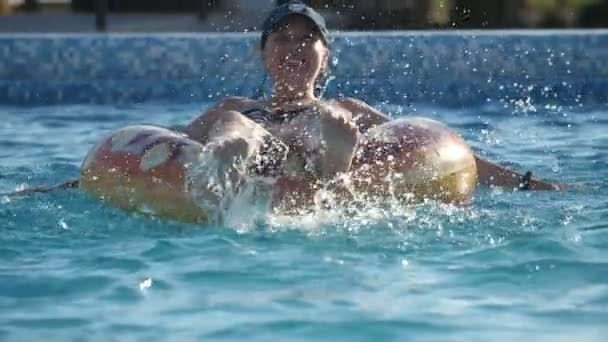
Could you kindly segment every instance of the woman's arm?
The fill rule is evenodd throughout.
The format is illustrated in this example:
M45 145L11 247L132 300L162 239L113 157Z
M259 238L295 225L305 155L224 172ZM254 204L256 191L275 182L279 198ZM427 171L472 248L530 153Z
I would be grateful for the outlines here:
M478 178L478 183L487 186L496 186L507 187L512 189L527 190L559 190L563 188L563 186L553 184L531 177L531 173L521 174L486 160L476 155L475 157L477 166Z
M339 173L344 173L349 171L356 150L358 146L359 136L360 135L358 126L354 123L351 114L352 112L338 106L329 106L321 106L319 113L320 115L320 131L324 151L320 160L321 172L320 176L324 179L330 179L335 177Z
M563 186L550 183L531 177L531 174L521 174L514 171L491 162L475 155L478 174L478 183L487 186L498 186L507 187L515 189L546 190L558 190L563 189ZM353 98L343 98L335 101L341 106L351 112L361 132L364 133L371 128L382 124L392 119L364 102Z

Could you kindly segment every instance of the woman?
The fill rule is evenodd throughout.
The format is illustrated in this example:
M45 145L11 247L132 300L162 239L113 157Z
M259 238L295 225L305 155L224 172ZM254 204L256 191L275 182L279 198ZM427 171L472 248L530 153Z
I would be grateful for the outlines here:
M349 98L330 100L321 97L323 83L328 70L329 50L328 34L323 18L311 8L296 0L276 8L264 22L261 43L262 62L272 83L270 98L261 100L238 97L227 98L191 122L181 134L155 127L134 127L123 129L99 144L89 155L83 165L81 187L122 207L137 209L142 206L168 216L197 221L205 220L208 208L220 206L232 194L241 190L246 183L261 179L274 179L271 189L274 206L284 211L312 204L318 188L328 186L347 201L358 194L405 199L435 198L443 201L460 203L469 201L477 183L523 189L557 189L554 185L531 178L531 174L521 175L475 156L460 137L441 124L431 120L418 118L393 120L360 100ZM197 212L196 206L206 209Z
M311 8L297 1L292 1L275 9L264 22L261 43L262 58L265 69L272 81L272 91L268 100L256 100L245 98L227 98L189 124L185 132L192 138L206 144L213 132L239 131L243 133L262 128L269 134L291 143L290 148L310 153L319 152L319 142L324 142L325 150L318 157L316 166L321 178L331 178L341 172L349 171L360 133L365 135L370 129L381 131L382 125L390 121L389 117L357 99L349 98L334 100L322 100L318 91L328 70L329 51L328 34L323 18ZM555 186L506 169L475 156L479 183L514 188L545 189L555 189ZM315 137L312 129L305 125L314 125L315 120L320 127ZM359 148L359 154L364 154L363 148ZM248 140L254 146L256 141Z

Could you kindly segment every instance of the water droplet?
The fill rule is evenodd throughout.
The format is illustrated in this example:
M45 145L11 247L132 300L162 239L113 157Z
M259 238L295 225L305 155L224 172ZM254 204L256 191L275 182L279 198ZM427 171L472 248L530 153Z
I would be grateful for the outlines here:
M58 221L58 225L63 229L67 229L65 230L69 229L69 227L63 219L61 219Z
M152 279L150 278L146 278L146 279L139 283L139 287L140 291L144 292L152 286Z

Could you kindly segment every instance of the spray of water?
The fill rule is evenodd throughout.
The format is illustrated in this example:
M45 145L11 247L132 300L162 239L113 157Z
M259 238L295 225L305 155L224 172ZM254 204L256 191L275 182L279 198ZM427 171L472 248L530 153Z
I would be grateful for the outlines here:
M390 175L386 180L389 184L388 192L381 195L357 192L349 175L343 174L328 182L318 182L311 205L294 209L287 212L278 210L272 206L275 193L276 179L247 175L243 163L237 160L221 173L217 165L217 160L209 155L203 155L205 162L192 169L188 182L194 199L203 207L209 210L212 225L218 224L235 229L240 232L253 231L261 227L273 231L297 230L312 234L319 233L328 227L353 233L379 226L391 230L395 229L403 230L409 227L430 228L437 234L442 235L442 221L466 220L478 216L472 208L439 203L431 199L414 201L414 195L398 193L396 184L401 178L399 174Z

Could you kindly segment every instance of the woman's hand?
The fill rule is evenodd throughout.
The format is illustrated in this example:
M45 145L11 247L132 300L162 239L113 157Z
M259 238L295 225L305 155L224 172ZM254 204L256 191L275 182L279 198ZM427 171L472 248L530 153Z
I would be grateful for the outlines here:
M321 176L324 178L332 178L339 173L348 172L350 168L359 140L359 130L352 118L351 113L338 106L332 105L323 105L319 111L320 118L321 148Z

